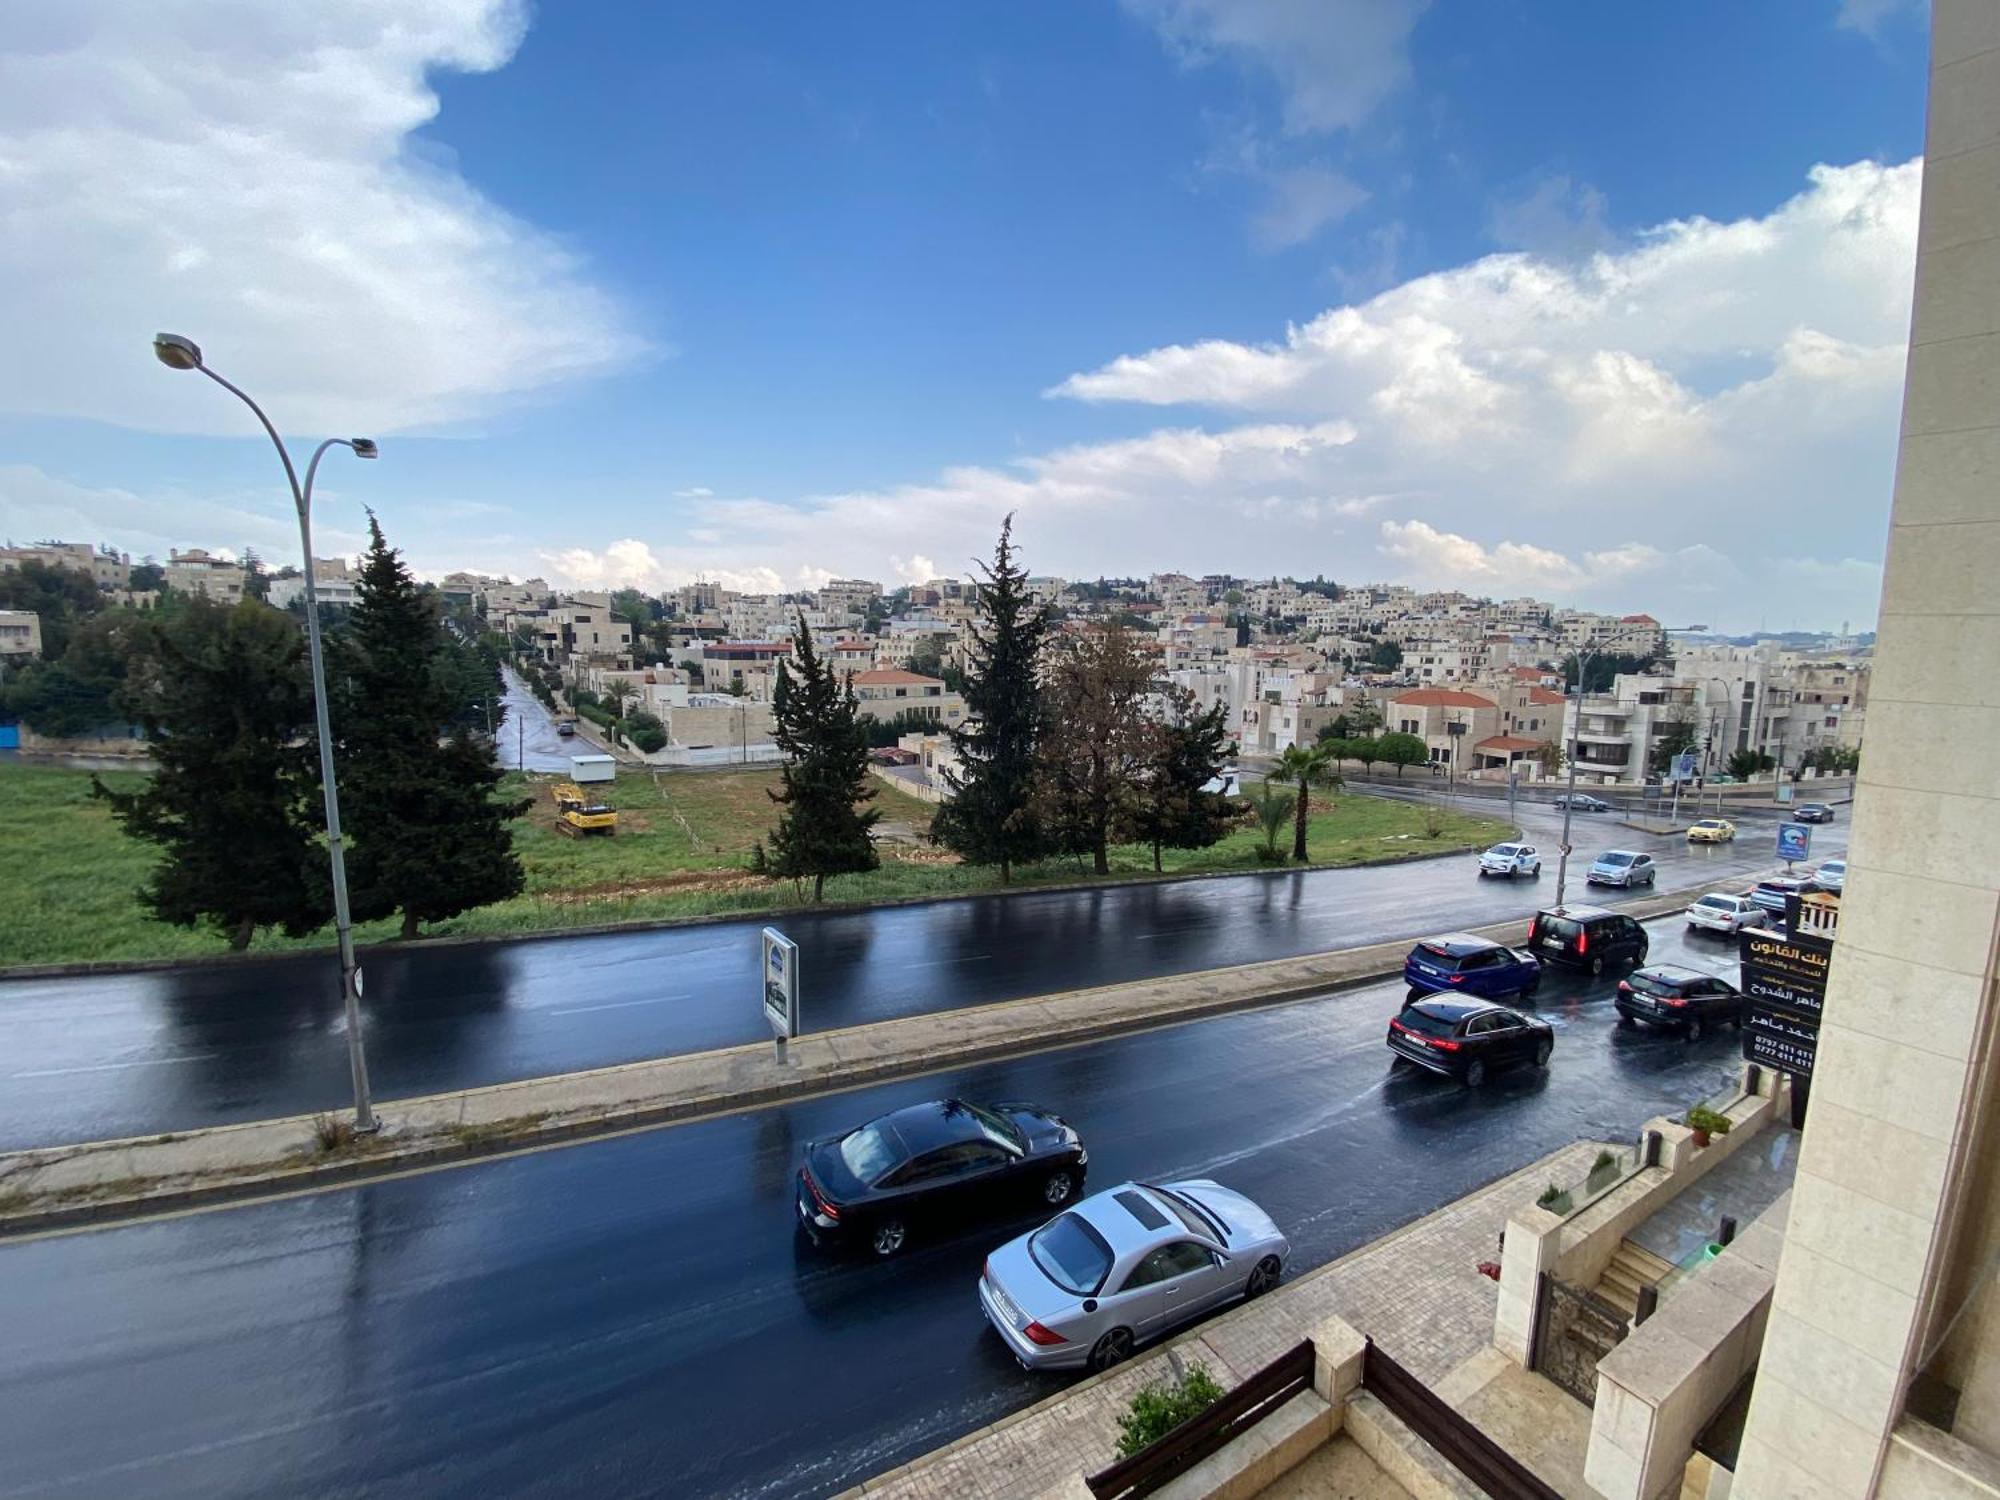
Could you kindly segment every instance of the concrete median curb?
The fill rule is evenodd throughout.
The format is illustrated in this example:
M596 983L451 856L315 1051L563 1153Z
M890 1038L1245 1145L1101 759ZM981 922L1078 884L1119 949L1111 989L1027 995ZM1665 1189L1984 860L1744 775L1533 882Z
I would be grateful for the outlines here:
M0 1237L294 1192L669 1123L685 1122L792 1098L831 1092L1354 988L1400 974L1408 938L1364 947L1035 997L868 1024L797 1038L781 1066L768 1042L381 1103L381 1134L358 1141L336 1139L334 1117L306 1115L151 1136L0 1153ZM1645 920L1683 907L1699 886L1628 904L1620 909ZM1473 930L1500 939L1520 936L1521 918Z

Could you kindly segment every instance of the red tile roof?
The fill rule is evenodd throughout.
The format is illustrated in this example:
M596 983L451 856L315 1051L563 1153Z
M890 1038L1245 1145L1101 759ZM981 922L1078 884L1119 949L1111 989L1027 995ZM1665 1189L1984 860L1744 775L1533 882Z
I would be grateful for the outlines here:
M1389 702L1424 707L1432 706L1489 709L1497 706L1492 700L1473 693L1446 689L1427 688L1414 690L1392 697Z
M1526 696L1529 703L1552 706L1561 705L1567 701L1562 693L1542 687L1534 687L1529 690Z
M1543 742L1518 736L1500 735L1487 738L1476 743L1475 750L1499 753L1523 751L1531 751L1539 748Z
M1514 680L1537 684L1545 674L1540 668L1531 666L1514 666L1510 670Z

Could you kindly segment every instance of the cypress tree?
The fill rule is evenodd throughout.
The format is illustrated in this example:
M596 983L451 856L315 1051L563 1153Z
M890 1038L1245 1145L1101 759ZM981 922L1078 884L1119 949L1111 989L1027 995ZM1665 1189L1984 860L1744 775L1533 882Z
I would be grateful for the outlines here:
M436 597L420 588L371 515L369 547L356 588L356 602L334 654L339 690L334 716L343 818L351 845L348 864L353 910L359 919L401 914L403 938L416 937L420 923L439 921L519 893L525 881L509 825L529 804L496 796L503 777L488 736L465 721L465 683L442 629Z
M794 639L795 669L780 661L773 698L774 739L786 756L779 789L767 793L783 810L767 846L760 841L753 852L753 869L777 878L814 880L813 900L821 900L826 877L876 869L879 861L869 833L881 813L864 805L876 795L867 782L867 741L851 686L837 682L831 663L817 653L801 613Z
M232 949L245 949L258 928L275 927L301 937L327 921L330 904L322 844L312 694L301 631L286 615L250 598L230 608L196 597L163 622L149 622L136 630L121 698L148 733L157 770L140 792L113 793L93 777L93 794L105 799L128 834L160 845L164 854L139 896L158 919L186 928L205 922L226 935Z
M978 619L973 624L969 666L963 691L968 706L964 720L949 732L961 770L944 772L952 797L933 818L933 837L971 863L999 864L1003 884L1009 882L1013 865L1040 857L1050 846L1034 810L1037 753L1043 727L1039 671L1041 654L1051 623L1049 611L1029 596L1026 571L1015 564L1009 515L1004 521L991 565L979 564L985 580L977 590Z

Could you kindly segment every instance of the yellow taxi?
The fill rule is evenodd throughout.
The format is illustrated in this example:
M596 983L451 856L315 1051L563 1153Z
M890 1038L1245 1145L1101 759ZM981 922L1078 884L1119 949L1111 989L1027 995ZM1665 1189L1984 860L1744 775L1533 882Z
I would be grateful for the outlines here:
M1719 843L1732 841L1736 836L1736 829L1733 823L1719 818L1706 818L1696 822L1688 829L1687 838L1690 843Z

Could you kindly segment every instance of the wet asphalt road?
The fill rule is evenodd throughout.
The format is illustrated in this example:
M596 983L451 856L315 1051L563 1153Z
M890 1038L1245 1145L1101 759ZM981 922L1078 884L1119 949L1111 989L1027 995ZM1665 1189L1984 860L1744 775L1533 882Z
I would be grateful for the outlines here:
M504 668L504 716L494 735L496 758L505 769L567 773L571 769L569 757L573 753L589 753L593 746L559 736L552 716L513 670Z
M1726 1082L1738 1038L1722 1031L1696 1042L1613 1025L1610 982L1550 974L1536 1008L1559 1027L1551 1069L1500 1074L1477 1094L1411 1069L1391 1073L1381 1036L1402 992L1392 984L640 1135L299 1198L0 1247L0 1496L731 1496L828 1495L1060 1388L1057 1379L1022 1373L980 1321L973 1288L985 1253L1033 1219L916 1247L893 1263L827 1259L794 1235L791 1176L800 1144L914 1099L941 1095L1037 1099L1073 1119L1089 1145L1094 1190L1133 1177L1212 1175L1263 1203L1293 1240L1296 1274L1581 1136L1628 1138L1649 1115L1686 1106ZM1654 923L1653 958L1693 961L1734 979L1733 945Z
M1481 881L1469 856L1402 865L977 898L871 911L786 914L774 920L803 947L804 1024L815 1030L1050 992L1339 948L1527 916L1554 896L1553 861L1540 881ZM335 965L316 956L130 974L0 982L0 1148L130 1136L342 1106L351 1100ZM410 1096L760 1040L769 1036L757 1008L757 919L651 932L373 952L365 957L364 1023L376 1096ZM1579 859L1606 847L1652 847L1661 865L1659 884L1740 887L1743 873L1771 866L1769 833L1751 824L1736 845L1691 848L1680 838L1650 838L1599 819L1577 819ZM1523 803L1522 821L1544 850L1554 850L1559 814ZM1815 830L1816 856L1845 847L1845 822ZM1618 892L1586 893L1573 860L1570 898L1617 904Z

